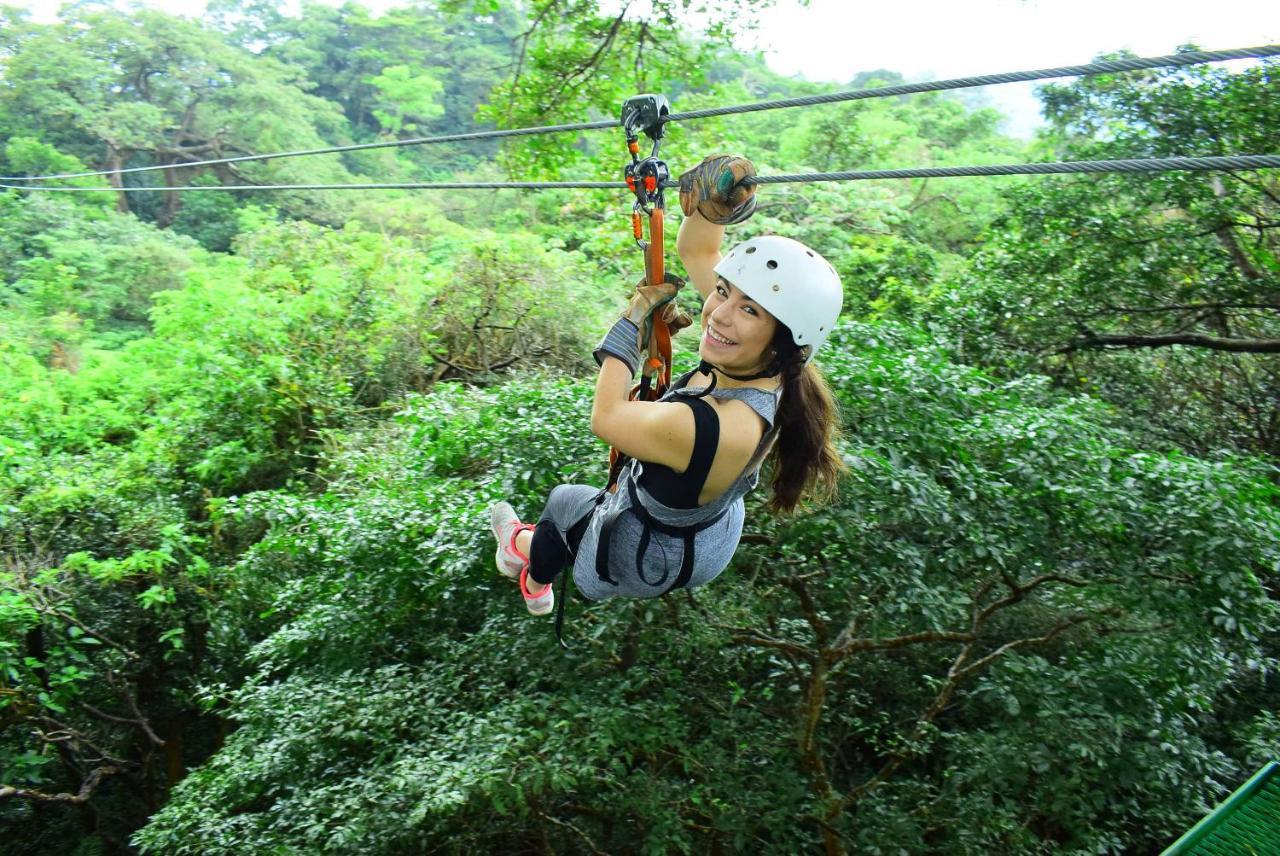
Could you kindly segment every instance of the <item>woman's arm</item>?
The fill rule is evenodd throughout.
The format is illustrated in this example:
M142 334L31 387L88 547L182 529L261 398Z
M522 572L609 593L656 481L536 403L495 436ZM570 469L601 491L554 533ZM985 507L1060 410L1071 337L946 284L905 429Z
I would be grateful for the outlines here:
M706 158L697 166L681 175L679 180L681 209L686 216L681 225L677 240L677 250L690 278L705 302L713 290L716 280L714 269L721 259L720 247L724 237L724 225L742 222L751 216L756 207L755 186L746 181L755 175L755 166L745 158L728 155L714 155Z
M592 354L600 365L591 417L591 431L606 442L634 459L664 464L678 470L685 468L692 453L694 438L694 420L687 407L678 404L629 400L634 373L642 367L642 350L649 333L652 318L657 312L666 317L672 333L689 324L691 319L682 313L669 311L675 308L674 300L684 282L669 273L662 282L651 284L641 279L626 309Z
M629 367L617 357L606 354L598 376L590 423L592 432L609 445L638 460L662 464L680 472L688 466L694 447L695 422L691 408L677 403L634 401L629 400L632 377Z
M680 226L677 239L677 250L690 280L704 301L713 290L716 279L714 268L722 258L720 249L725 233L724 226L712 223L695 210L684 218Z

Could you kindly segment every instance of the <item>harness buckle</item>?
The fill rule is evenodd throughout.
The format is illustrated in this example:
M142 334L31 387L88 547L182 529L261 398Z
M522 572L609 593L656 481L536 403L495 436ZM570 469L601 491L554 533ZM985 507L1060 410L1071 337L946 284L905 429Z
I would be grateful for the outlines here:
M670 172L667 163L653 155L642 159L636 159L626 165L624 172L627 186L636 196L637 205L647 214L655 207L664 207L663 191L670 178Z

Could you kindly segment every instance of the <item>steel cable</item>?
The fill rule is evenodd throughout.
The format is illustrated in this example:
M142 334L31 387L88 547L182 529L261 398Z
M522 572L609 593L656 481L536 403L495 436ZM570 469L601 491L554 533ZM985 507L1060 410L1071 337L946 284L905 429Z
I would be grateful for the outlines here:
M1165 56L1101 61L1088 64L880 87L670 114L665 121L681 121L725 115L963 88L1073 76L1129 71L1162 67L1178 67L1233 59L1260 58L1280 55L1280 45L1261 46L1215 51L1189 51ZM34 176L0 176L0 182L58 180L236 163L365 150L576 131L618 128L621 120L601 120L592 122L476 132L254 155L248 155L183 163L75 173ZM278 186L282 189L297 189L293 186Z
M887 179L1036 174L1223 170L1273 168L1280 167L1280 155L1238 155L1232 156L1186 157L1102 160L946 167L935 167L761 176L745 179L748 184L766 184Z
M1236 155L1224 156L1153 158L913 168L756 176L745 180L749 184L771 184L946 177L1083 173L1228 170L1280 168L1280 155ZM625 182L583 181L518 182L375 183L312 185L228 185L159 187L67 187L0 185L0 189L28 192L125 192L296 190L404 190L507 189L530 190L553 189L624 189ZM677 187L677 182L666 182L664 188Z
M1165 67L1178 67L1233 59L1258 58L1280 55L1280 44L1216 51L1189 51L1165 56L1101 61L1087 64L911 84L904 84L755 103L670 114L669 121L676 121L801 106L809 106L900 95L1074 76L1129 71Z
M160 165L78 173L37 176L0 176L0 181L28 181L79 178L144 172L168 169L190 168L261 160L280 159L311 155L330 154L384 148L401 147L573 131L591 130L620 127L620 120L602 120L592 122L473 132L439 136L281 152Z
M369 183L266 185L239 185L116 187L98 187L20 186L0 183L0 190L10 190L30 192L43 191L88 192L123 192L242 191L351 190L395 190L520 189L617 189L626 187L625 182L583 181L545 181L541 182L507 182Z

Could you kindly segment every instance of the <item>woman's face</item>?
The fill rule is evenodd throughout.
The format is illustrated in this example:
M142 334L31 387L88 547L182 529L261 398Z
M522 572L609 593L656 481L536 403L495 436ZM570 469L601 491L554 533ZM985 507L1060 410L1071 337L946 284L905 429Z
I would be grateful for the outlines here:
M735 286L718 276L714 288L704 303L701 315L702 336L699 349L699 356L733 374L750 374L764 369L771 359L770 346L778 324L776 319Z

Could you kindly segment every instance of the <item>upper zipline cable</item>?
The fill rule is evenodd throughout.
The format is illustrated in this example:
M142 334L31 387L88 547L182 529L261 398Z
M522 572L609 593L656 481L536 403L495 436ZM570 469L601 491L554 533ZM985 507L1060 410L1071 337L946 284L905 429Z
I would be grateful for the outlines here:
M400 140L251 155L180 163L78 173L20 177L16 176L0 176L0 181L28 181L65 179L137 173L167 169L181 169L261 160L280 159L311 155L330 154L383 148L412 146L562 132L614 128L621 126L619 120L602 120L594 122L475 132Z
M725 115L964 88L1064 77L1168 67L1178 67L1236 59L1261 58L1280 55L1280 44L1214 51L1186 51L1165 56L1108 60L1086 64L881 87L761 102L670 114L665 121L682 121ZM0 176L0 182L57 180L126 174L169 169L177 169L394 147L401 147L620 127L620 120L601 121L476 132L261 154L170 164L76 173L33 176ZM315 185L312 189L333 189L329 186ZM302 189L291 186L279 186L279 189Z
M411 189L434 190L479 189L545 189L560 188L583 189L613 189L626 188L625 182L585 181L534 181L530 182L431 182L309 184L271 185L146 186L102 187L23 186L0 183L0 190L64 192L137 192L202 191L309 190L407 190Z
M758 176L743 180L748 184L772 184L943 177L1085 173L1226 170L1280 168L1280 155L1236 155L1231 156L1182 157L1102 160L893 169ZM433 190L478 189L514 189L533 190L558 188L618 190L628 186L623 182L563 181L526 182L369 183L280 185L218 185L204 186L96 188L0 185L0 189L30 192L141 192L283 190L375 190L410 189ZM678 183L670 182L665 187L674 187Z
M670 114L668 121L686 120L774 109L817 105L917 93L975 87L1062 77L1121 72L1162 67L1177 67L1243 58L1263 58L1280 54L1280 45L1272 45L1216 51L1189 51L1157 57L1108 60L1086 64L910 84L904 84L732 106Z

